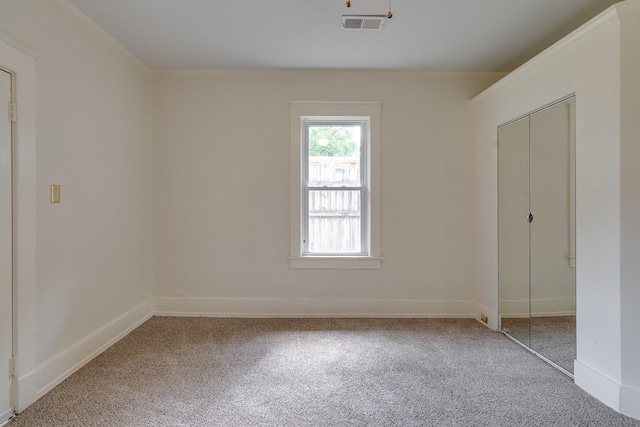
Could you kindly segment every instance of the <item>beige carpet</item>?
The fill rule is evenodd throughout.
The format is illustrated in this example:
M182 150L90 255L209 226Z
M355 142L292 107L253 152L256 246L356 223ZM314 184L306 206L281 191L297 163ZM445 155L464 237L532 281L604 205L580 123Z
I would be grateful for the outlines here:
M506 338L473 320L393 319L248 319L152 318L42 398L10 423L10 427L39 426L640 426L640 422L620 415L580 390L567 377Z

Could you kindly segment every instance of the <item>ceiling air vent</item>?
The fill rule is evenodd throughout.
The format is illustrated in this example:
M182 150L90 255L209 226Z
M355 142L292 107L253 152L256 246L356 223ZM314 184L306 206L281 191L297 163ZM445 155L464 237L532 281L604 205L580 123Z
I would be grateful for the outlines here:
M366 16L346 15L342 15L342 30L374 30L381 31L387 18L385 15L370 15Z

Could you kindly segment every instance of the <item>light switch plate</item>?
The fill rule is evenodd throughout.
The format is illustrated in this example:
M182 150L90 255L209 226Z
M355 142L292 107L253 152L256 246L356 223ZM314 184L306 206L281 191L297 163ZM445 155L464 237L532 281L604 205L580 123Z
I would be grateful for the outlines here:
M50 197L51 203L60 203L60 185L51 185L50 188Z

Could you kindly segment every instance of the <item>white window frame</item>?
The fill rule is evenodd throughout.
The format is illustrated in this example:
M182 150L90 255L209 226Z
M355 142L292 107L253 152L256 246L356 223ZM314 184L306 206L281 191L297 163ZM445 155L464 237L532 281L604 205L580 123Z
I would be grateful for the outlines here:
M290 250L289 263L291 269L380 269L382 264L380 230L380 148L381 144L380 131L382 102L338 102L290 101L290 171L291 175L290 204ZM366 134L368 138L364 138L362 162L366 163L364 180L366 195L362 199L363 229L366 234L363 238L364 245L362 254L307 254L304 243L305 229L304 215L307 215L305 204L305 193L306 133L306 122L365 122Z
M303 244L302 256L369 256L369 210L367 201L368 197L369 169L368 160L369 117L352 118L336 117L327 117L320 120L313 118L303 117L304 131L303 158L302 164L303 176L302 182L303 190L303 213L301 218L303 234L302 238ZM333 253L311 252L309 248L309 220L309 200L311 191L354 191L359 193L360 207L360 243L361 251L356 253ZM345 126L360 127L359 155L359 182L357 186L341 187L324 186L320 187L309 185L309 128L316 126L326 126L330 127Z

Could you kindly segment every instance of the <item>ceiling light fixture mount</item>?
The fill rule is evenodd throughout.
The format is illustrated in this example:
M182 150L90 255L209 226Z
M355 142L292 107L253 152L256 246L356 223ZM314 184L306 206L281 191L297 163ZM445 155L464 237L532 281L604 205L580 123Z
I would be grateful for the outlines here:
M388 9L387 18L390 19L393 17L393 14L391 10L391 0L387 0L389 1L388 5ZM346 0L346 7L349 8L351 7L351 0Z

